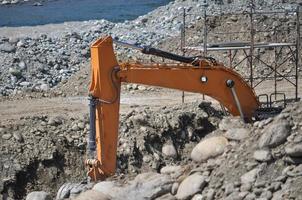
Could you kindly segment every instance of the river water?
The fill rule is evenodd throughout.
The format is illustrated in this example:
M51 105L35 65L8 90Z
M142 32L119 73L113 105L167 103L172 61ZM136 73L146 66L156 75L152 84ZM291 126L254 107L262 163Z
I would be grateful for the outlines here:
M0 6L0 27L7 26L26 26L39 25L53 23L60 23L68 21L80 21L100 19L105 19L114 22L120 22L134 19L151 11L160 6L168 4L171 0L50 0L52 1L43 2L41 6L33 6L33 2L29 2L17 5L12 5Z

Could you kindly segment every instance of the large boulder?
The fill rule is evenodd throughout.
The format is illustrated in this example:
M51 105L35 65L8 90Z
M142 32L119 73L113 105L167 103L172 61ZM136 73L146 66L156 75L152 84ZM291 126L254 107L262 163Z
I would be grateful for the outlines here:
M140 174L132 181L128 184L121 186L119 186L112 182L99 183L94 186L93 190L100 192L117 200L148 199L154 199L170 192L172 187L173 181L170 176L156 173L149 172L151 173L146 173Z
M191 197L198 192L202 191L206 184L206 177L198 173L194 173L196 174L193 174L184 179L179 186L176 196L176 198L182 200L187 199Z
M119 198L122 199L153 199L163 195L170 192L172 187L173 181L170 176L156 173L149 172L151 173L146 173L140 174L133 180L129 186L125 187L123 193ZM127 196L127 198L124 197Z
M118 187L115 182L109 181L103 181L101 182L100 182L94 185L93 190L95 190L104 194L109 194L113 192Z
M225 148L228 144L228 140L225 137L221 136L216 136L218 137L214 137L206 139L202 141L194 147L194 148L191 153L191 159L197 162L202 162L208 160L209 158L213 158L223 153Z
M287 120L283 119L279 120L277 120L268 126L264 129L264 134L260 137L259 142L259 146L260 148L269 147L275 147L285 142L287 137L290 135L290 124Z
M93 183L88 184L76 183L64 183L59 189L56 196L56 200L62 200L67 198L71 198L77 196L81 193L83 192L91 189L93 185Z

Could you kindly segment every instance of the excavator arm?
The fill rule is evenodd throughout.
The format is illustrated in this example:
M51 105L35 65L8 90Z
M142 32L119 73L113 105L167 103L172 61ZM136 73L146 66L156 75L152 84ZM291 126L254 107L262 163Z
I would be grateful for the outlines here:
M174 58L186 64L140 64L118 63L115 56L113 48L113 40L110 36L101 38L94 43L91 48L92 77L89 91L91 96L90 101L90 132L88 144L88 150L91 156L86 161L88 168L88 174L93 181L102 180L115 173L118 135L119 119L120 90L122 82L142 84L163 87L204 94L213 98L220 102L232 115L236 116L240 115L243 119L248 120L253 116L255 110L259 107L259 103L253 90L242 78L240 75L231 69L225 67L221 64L204 59L200 59L178 56L170 53L164 52L165 56L170 59ZM151 49L151 54L161 54L163 51Z

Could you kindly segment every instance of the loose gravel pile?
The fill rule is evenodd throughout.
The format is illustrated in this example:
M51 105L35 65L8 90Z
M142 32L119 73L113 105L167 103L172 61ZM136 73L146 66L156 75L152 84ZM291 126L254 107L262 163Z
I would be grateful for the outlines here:
M212 131L205 131L201 134L199 127L191 124L196 120L206 119L206 121L212 117L203 118L205 110L198 111L196 117L186 121L187 125L182 127L183 131L175 130L173 132L181 135L172 137L170 142L164 142L164 146L161 141L167 141L168 134L155 134L157 138L150 145L145 138L143 147L141 145L140 134L136 135L137 139L135 158L132 163L138 164L141 157L144 161L144 165L150 164L154 170L140 168L142 173L135 177L122 180L109 180L92 185L70 185L69 189L65 186L59 193L56 199L67 199L68 195L63 198L61 194L70 191L72 187L82 188L80 194L70 192L71 196L77 199L124 199L208 199L246 200L263 199L269 200L294 199L301 199L302 163L302 151L301 134L302 126L301 121L302 103L296 103L285 109L280 115L250 124L243 124L238 118L226 117L218 121L218 127L214 125ZM149 123L143 122L152 119L148 115L144 117L140 115L135 115L139 122L141 129L146 130L150 128ZM187 141L180 146L178 137L182 137L182 141ZM183 124L183 114L178 120L179 124ZM171 162L168 162L161 158L169 158ZM147 155L153 158L146 159ZM160 161L163 165L157 165ZM169 111L166 116L170 115Z
M188 33L188 45L197 45L203 42L201 37L202 23L202 1L186 0L188 1L174 1L153 11L146 15L139 17L135 20L115 24L104 20L84 22L90 24L86 29L75 32L59 33L55 36L49 36L44 34L33 37L12 38L8 37L0 38L0 96L10 96L18 94L25 94L30 92L41 93L47 92L60 84L66 83L70 76L77 73L80 69L88 67L90 54L89 47L92 42L102 35L111 35L117 39L140 45L147 45L158 46L166 50L179 53L180 47L179 37L182 20L182 12L184 7L191 15L187 20L187 24L190 30L194 30L194 33ZM239 31L248 25L248 17L239 18L234 16L224 17L218 17L222 13L228 13L238 11L242 12L249 9L245 1L223 2L225 1L210 1L208 9L210 29L218 32L232 29ZM273 31L277 28L287 29L290 36L288 40L293 41L295 25L293 16L289 15L283 16L275 15L270 18L262 17L256 18L260 28L265 28L271 33L266 33L257 37L261 38L263 37L268 41L272 41L276 35L280 35L281 40L285 33ZM145 57L132 50L121 48L117 48L117 55L119 59L124 61L131 60L150 60L150 57ZM257 1L256 7L263 10L280 8L289 10L295 8L296 4L284 3L278 3L274 1ZM271 59L273 51L269 49L258 52L261 59ZM219 42L228 40L228 36L210 36L210 40L214 42ZM228 54L215 54L214 57L221 62L228 60ZM240 35L232 40L241 40L247 36ZM260 69L256 73L268 73ZM58 91L59 95L65 91ZM151 59L155 61L159 60L155 58ZM86 76L86 82L90 79Z

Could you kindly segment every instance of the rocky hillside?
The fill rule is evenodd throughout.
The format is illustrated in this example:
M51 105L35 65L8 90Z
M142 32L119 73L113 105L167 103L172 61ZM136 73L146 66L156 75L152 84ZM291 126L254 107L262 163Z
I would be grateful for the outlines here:
M54 87L59 95L65 92L56 90L58 85L64 85L72 74L81 74L81 72L77 73L80 69L87 68L89 60L89 45L100 36L105 34L110 35L118 39L141 45L149 45L158 46L166 50L179 53L180 47L179 37L182 20L182 11L184 7L191 15L187 20L187 24L189 29L188 38L188 45L197 45L203 42L201 37L202 33L202 1L190 0L185 1L175 1L170 3L166 6L161 7L146 15L140 17L135 20L116 24L103 20L87 22L85 28L80 30L65 32L56 30L54 34L32 34L26 37L10 37L9 35L0 37L0 96L12 96L18 94L24 95L31 92L38 93L45 93ZM238 11L242 12L248 9L248 4L244 1L209 1L208 14L210 15L209 22L211 32L219 32L229 30L239 31L248 26L248 18L232 16L224 17L218 16L222 13L228 13ZM262 38L266 41L275 41L275 36L278 36L280 41L286 42L292 42L294 38L295 23L293 15L279 15L277 14L270 17L260 17L257 20L259 24L257 28L262 29L264 26L270 33L260 34L257 39ZM278 3L274 1L257 1L256 7L263 10L274 9L294 9L297 4L292 4L285 1ZM132 50L120 48L117 48L117 54L120 60L127 61L147 60L150 61L150 57L145 57ZM264 49L258 52L261 59L271 59L273 51ZM220 36L212 35L208 40L212 42L220 42L229 40L229 36ZM213 56L222 62L228 60L228 54L214 54ZM247 35L239 34L235 37L231 39L237 41L246 39ZM286 29L290 38L284 41L284 32L279 32L275 29ZM268 73L260 68L256 73ZM86 82L90 79L85 76ZM290 60L285 66L289 66ZM157 59L152 58L155 62Z

